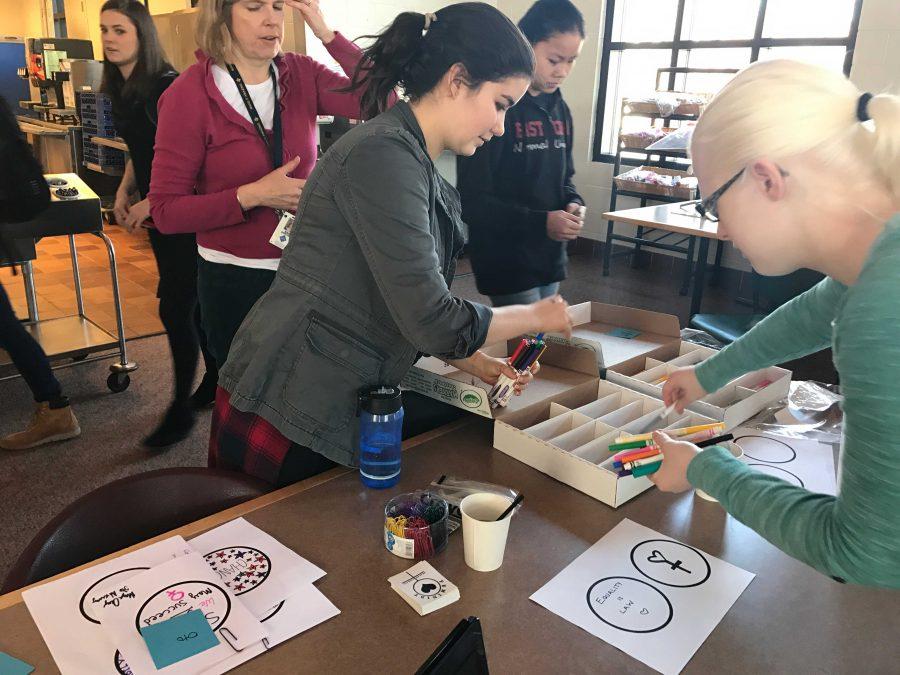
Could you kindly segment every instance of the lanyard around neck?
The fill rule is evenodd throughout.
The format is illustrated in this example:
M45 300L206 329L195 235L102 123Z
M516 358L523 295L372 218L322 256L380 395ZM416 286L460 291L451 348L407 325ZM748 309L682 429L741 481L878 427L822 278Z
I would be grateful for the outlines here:
M269 71L273 86L274 107L273 116L272 143L269 139L264 126L243 79L236 67L232 64L226 63L227 71L233 79L253 124L258 134L270 151L273 169L281 166L283 153L282 144L282 131L276 72L274 66L270 65Z

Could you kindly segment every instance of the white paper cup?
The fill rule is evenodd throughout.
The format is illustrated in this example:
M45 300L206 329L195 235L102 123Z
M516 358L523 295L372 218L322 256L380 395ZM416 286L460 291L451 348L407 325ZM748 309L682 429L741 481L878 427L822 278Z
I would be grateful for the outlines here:
M465 562L473 570L485 572L496 570L502 565L509 526L512 514L497 523L496 519L513 502L507 497L490 493L475 493L464 498L460 504L464 544Z
M722 445L729 450L736 459L743 457L743 449L736 443L730 441ZM699 489L695 489L695 494L699 497L707 501L718 503L718 500L703 491Z

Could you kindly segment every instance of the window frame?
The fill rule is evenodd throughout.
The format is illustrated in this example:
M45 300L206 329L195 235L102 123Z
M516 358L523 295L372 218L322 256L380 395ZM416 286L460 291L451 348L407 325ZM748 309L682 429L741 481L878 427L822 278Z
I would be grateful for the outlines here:
M598 94L595 103L594 136L592 144L592 162L614 163L616 154L606 153L602 149L606 102L608 90L610 58L612 52L640 49L670 49L670 68L677 68L680 54L683 50L719 48L749 48L751 52L751 63L758 61L761 49L772 47L846 46L843 68L844 75L849 77L857 37L863 0L854 0L854 8L848 35L843 37L821 38L764 38L763 33L768 0L760 0L753 37L748 39L716 40L681 40L686 0L678 0L673 40L656 42L613 42L612 37L616 0L606 0L601 52ZM669 72L668 89L674 88L677 72Z

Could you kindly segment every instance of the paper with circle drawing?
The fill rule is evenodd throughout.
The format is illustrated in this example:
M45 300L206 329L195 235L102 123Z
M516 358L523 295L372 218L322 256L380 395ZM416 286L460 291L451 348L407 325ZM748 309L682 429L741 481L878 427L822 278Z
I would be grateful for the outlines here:
M748 428L739 427L733 430L734 440L744 451L742 461L761 473L773 476L820 494L837 495L837 488L833 449L831 445L812 440L791 438Z
M124 581L156 565L193 551L181 536L175 536L58 580L24 591L23 598L60 671L65 675L129 675L129 671L99 623L97 608L103 602L101 590L111 582Z
M229 658L236 652L261 641L268 636L267 630L225 586L199 553L192 553L156 566L120 583L107 585L103 592L106 602L99 612L102 627L136 674L163 672L174 675L183 675L201 672ZM194 609L200 609L221 642L217 646L160 670L156 669L139 629L187 612Z
M722 560L631 521L626 518L534 594L530 598L558 615L662 673L673 674L682 670L755 576Z
M251 524L241 517L189 540L190 545L203 555L216 574L254 615L258 615L325 575L324 571L285 546L269 534Z
M210 675L233 669L285 641L302 633L331 618L340 614L340 610L336 607L317 589L311 585L307 585L276 606L269 608L258 617L270 634L269 638L238 653L220 663L214 669L203 672Z

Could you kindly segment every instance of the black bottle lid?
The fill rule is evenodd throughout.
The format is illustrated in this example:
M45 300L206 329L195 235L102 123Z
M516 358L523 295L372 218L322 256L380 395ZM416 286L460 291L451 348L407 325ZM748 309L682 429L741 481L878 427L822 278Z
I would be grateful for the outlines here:
M359 391L359 408L369 414L382 416L395 413L402 408L402 402L400 387L380 385L382 386L368 387Z

